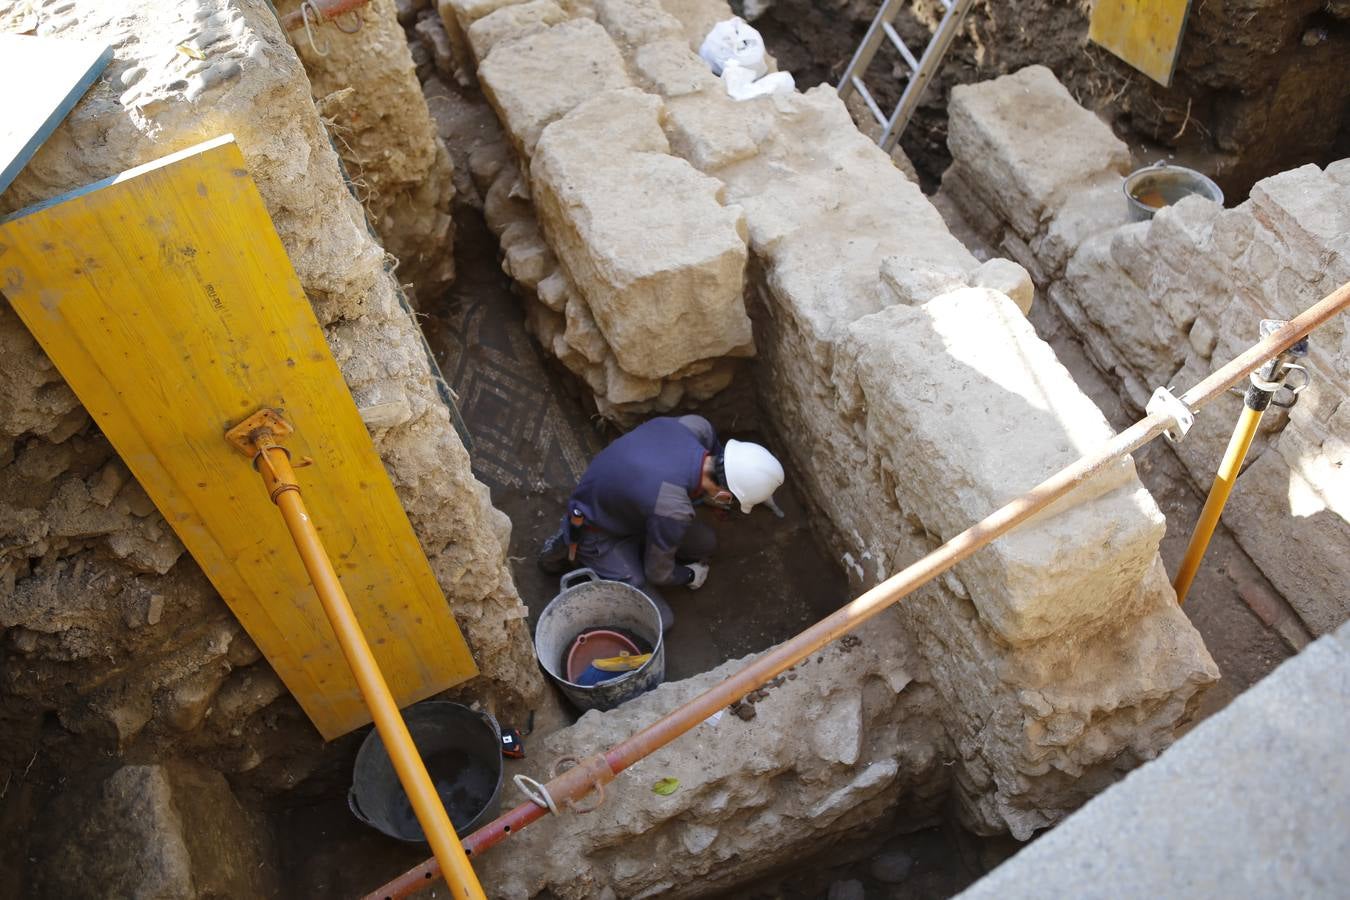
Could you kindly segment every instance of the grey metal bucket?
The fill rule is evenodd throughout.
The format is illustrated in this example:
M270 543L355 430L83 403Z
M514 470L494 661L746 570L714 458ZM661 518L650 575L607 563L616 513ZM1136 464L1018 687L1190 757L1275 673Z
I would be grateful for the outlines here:
M648 597L639 590L627 584L602 579L590 569L578 569L560 578L560 592L539 615L535 631L535 650L541 665L571 702L581 709L608 710L659 685L664 678L664 648L659 611ZM574 684L566 679L565 658L577 635L590 628L616 628L629 632L651 646L652 658L640 667L613 679L591 686Z
M1160 162L1138 170L1126 177L1123 187L1132 221L1148 221L1162 206L1174 204L1189 196L1202 196L1223 206L1224 196L1221 190L1211 179L1199 172L1185 167ZM1152 205L1140 199L1151 195L1161 201L1163 205Z
M408 708L403 714L407 727L458 834L462 837L496 816L499 806L503 769L500 727L492 716L449 701L426 701ZM377 730L371 729L357 754L348 801L352 813L361 821L391 837L411 843L425 843L425 837Z

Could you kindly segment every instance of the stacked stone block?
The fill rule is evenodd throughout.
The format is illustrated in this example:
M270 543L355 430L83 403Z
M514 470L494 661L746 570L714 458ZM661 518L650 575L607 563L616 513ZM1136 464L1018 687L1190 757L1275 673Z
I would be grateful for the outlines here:
M1128 223L1121 174L1129 157L1107 127L1077 105L1046 70L1033 67L1013 75L953 91L950 142L955 161L942 186L968 220L1004 249L1031 248L1038 285L1081 338L1096 362L1117 379L1121 395L1141 410L1155 386L1189 387L1256 341L1261 318L1290 318L1350 278L1350 161L1291 170L1256 183L1248 200L1228 210L1197 196L1161 210L1148 222ZM1316 635L1326 633L1350 616L1350 480L1344 474L1350 437L1350 341L1343 316L1314 334L1308 366L1313 382L1290 413L1275 409L1266 416L1223 519L1240 544ZM1243 402L1236 394L1211 403L1177 452L1199 489L1207 490ZM1042 135L1060 151L1028 142L1028 134Z

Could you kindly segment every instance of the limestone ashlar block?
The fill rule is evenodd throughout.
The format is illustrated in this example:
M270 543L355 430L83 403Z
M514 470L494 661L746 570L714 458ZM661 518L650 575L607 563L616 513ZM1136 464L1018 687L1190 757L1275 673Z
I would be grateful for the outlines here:
M222 774L187 762L173 761L166 764L122 766L96 787L69 788L41 815L37 838L40 860L33 869L39 896L68 896L167 897L185 898L267 896L275 891L264 867L270 850L257 824L242 808Z
M721 87L720 79L713 75L707 63L703 60L681 39L667 39L646 44L635 51L633 59L634 70L647 88L667 98L682 96Z
M596 0L595 9L597 20L623 46L635 48L658 40L682 38L684 29L680 21L665 11L660 0Z
M646 379L661 379L697 360L727 355L753 340L742 297L747 256L744 217L739 207L721 205L722 184L698 172L685 161L672 156L660 125L662 105L658 97L633 89L600 95L545 129L530 169L543 230L625 372Z
M1036 65L990 81L953 87L949 108L948 145L953 155L974 171L974 184L987 193L986 199L1025 238L1037 233L1041 221L1052 217L1078 186L1110 171L1126 174L1132 161L1127 147L1094 115L1080 106L1047 68Z
M568 17L565 11L552 0L530 0L530 2L508 5L497 9L474 22L468 29L467 38L476 59L481 60L487 56L495 44L508 37L524 37L567 21Z
M479 79L485 93L524 158L531 158L544 128L585 101L611 90L631 86L624 62L616 46L604 29L593 21L584 19L566 22L540 32L497 42L480 66Z
M854 323L837 359L836 379L854 383L866 403L869 443L883 450L896 480L897 502L945 541L1110 438L1112 429L1009 298L989 289L969 288L946 294L918 307L895 306ZM1130 615L1129 604L1139 602L1136 588L1154 562L1164 529L1163 517L1126 458L961 565L956 574L968 588L982 618L1006 641L1017 645L1073 630L1080 634L1097 630L1103 622Z

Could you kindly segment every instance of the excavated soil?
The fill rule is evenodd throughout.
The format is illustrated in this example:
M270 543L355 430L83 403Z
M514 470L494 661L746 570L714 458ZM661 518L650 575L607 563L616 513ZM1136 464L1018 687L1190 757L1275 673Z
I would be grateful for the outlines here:
M1166 154L1213 175L1231 200L1241 200L1256 180L1311 161L1323 165L1350 153L1350 96L1337 72L1350 48L1350 27L1344 6L1312 0L1250 0L1235 11L1233 3L1192 3L1172 88L1162 87L1087 40L1089 0L977 0L901 143L928 189L951 161L946 146L946 102L951 86L985 80L1037 63L1049 67L1082 105L1101 114L1132 147L1147 147L1141 162ZM836 84L880 4L861 0L776 0L755 23L781 67L792 72L801 90L823 82ZM897 30L916 55L924 48L938 16L937 0L906 4L896 21ZM902 87L891 67L900 59L887 45L864 76L884 109L893 108Z

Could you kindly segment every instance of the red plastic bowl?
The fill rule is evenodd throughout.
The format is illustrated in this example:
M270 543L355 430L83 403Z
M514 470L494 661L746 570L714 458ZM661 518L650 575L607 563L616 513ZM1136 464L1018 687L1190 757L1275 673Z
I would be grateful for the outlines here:
M596 660L628 654L636 655L640 653L639 649L633 641L620 633L605 629L593 629L581 634L573 641L566 658L566 679L574 684L584 671Z

